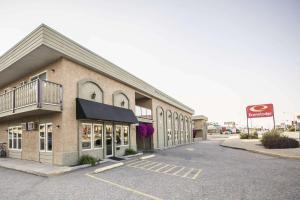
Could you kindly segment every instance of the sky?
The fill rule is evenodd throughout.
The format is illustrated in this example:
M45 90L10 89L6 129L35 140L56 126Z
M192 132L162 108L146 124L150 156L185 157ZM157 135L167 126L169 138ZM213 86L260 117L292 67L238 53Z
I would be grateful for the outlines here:
M189 0L115 0L53 1L31 1L0 0L0 51L1 55L42 23L51 27L101 56L107 59L190 107L194 109L196 114L206 115L210 120L222 124L226 121L234 121L241 125L246 125L246 116L245 109L247 105L270 103L274 104L276 124L293 119L300 113L300 0L294 0ZM270 127L274 125L271 118L252 120L252 126L261 126Z

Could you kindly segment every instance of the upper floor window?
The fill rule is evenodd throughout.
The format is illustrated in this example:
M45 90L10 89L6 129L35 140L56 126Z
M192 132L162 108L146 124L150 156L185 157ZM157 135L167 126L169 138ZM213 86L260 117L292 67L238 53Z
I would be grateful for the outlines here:
M38 79L43 80L47 80L47 73L46 72L42 72L42 73L36 75L30 78L32 79L29 80L33 81Z

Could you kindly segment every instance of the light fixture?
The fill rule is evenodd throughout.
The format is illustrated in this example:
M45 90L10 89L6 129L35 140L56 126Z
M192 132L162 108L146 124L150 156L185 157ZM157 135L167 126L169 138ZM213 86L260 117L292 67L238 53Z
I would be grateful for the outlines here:
M121 106L124 107L125 103L124 99L123 101L122 99Z
M91 99L93 99L93 101L96 97L96 95L95 90L91 95Z

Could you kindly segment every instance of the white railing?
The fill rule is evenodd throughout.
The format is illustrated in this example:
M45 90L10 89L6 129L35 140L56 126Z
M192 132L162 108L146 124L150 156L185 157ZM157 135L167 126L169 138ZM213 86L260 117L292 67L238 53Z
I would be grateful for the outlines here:
M34 105L37 105L38 108L41 108L43 104L48 104L62 106L63 94L63 90L62 85L48 81L42 80L37 79L37 80L32 81L16 88L10 91L0 95L0 113L12 111L13 112L18 109Z
M135 113L137 117L145 118L148 119L152 119L152 113L151 109L149 109L144 107L138 106L136 104L135 109Z

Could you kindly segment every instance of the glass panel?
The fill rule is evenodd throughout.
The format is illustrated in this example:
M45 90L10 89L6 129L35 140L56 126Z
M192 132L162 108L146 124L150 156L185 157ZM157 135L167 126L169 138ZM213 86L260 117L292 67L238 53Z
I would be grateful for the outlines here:
M121 127L122 126L116 126L115 130L116 144L118 146L122 144L121 128Z
M124 145L128 145L129 141L129 126L123 126L124 141Z
M82 149L91 149L91 139L92 125L90 124L82 124L82 135L81 139L82 143Z
M48 132L47 135L47 151L52 151L52 132Z
M48 124L47 127L47 151L52 151L52 124Z
M13 132L13 143L12 148L15 149L17 148L17 133Z
M40 138L40 149L41 151L45 150L45 138Z
M9 148L12 148L12 137L13 139L12 133L12 129L9 129Z
M22 149L22 143L21 145L22 141L22 135L19 131L18 136L18 149Z
M111 156L113 154L112 149L113 148L112 137L113 133L112 135L112 125L107 125L105 126L106 136L106 154L107 156Z
M102 146L102 139L103 129L103 125L94 125L94 148L101 148Z

